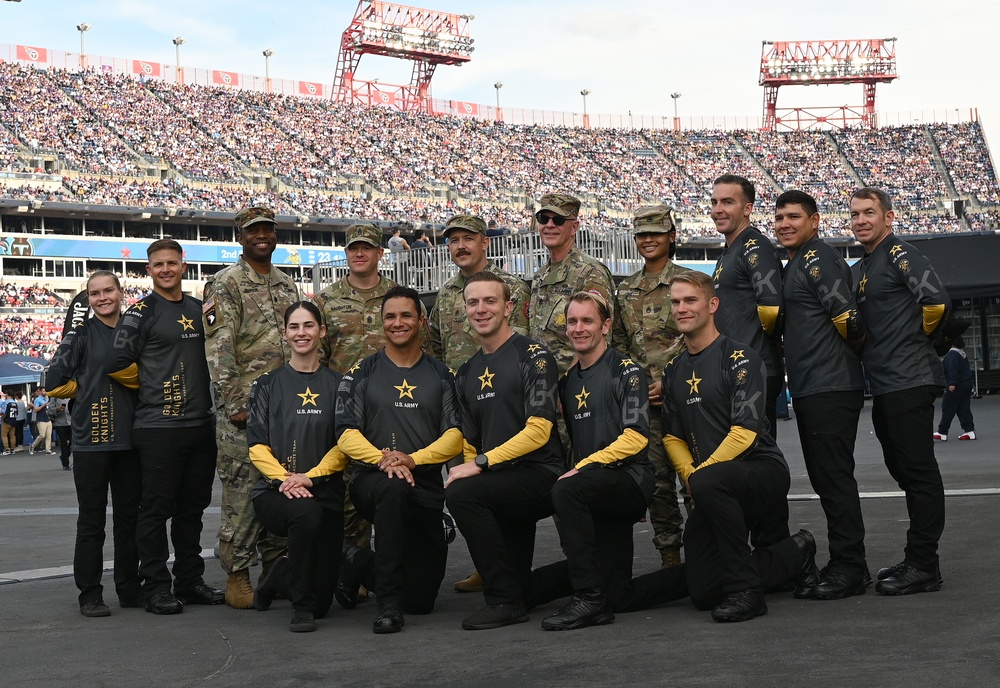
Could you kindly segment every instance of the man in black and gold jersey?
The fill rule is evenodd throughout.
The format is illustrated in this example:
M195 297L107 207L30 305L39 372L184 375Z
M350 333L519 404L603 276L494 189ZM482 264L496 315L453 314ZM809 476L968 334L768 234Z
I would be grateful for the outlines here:
M570 587L574 595L568 604L542 621L543 630L567 630L613 622L613 612L642 609L687 595L684 572L671 567L632 581L633 544L632 526L644 516L654 489L653 467L647 456L649 428L649 397L647 375L632 359L607 346L606 336L612 326L610 310L602 296L588 292L575 293L566 308L567 333L578 360L560 381L560 396L573 447L573 468L559 478L551 493L567 560L536 569L532 574L531 604L539 604L566 593L558 589Z
M710 609L716 621L745 621L767 613L763 591L790 582L813 586L816 574L814 537L804 530L771 546L749 549L749 528L781 512L785 507L790 480L787 464L768 432L768 422L764 411L766 369L759 355L748 346L719 333L713 320L719 303L711 278L700 272L678 274L670 279L672 311L679 331L684 335L686 349L663 370L663 423L665 448L680 477L685 481L696 504L685 531L686 574L691 601L700 609Z
M377 535L375 552L351 546L345 552L343 579L359 583L376 593L380 607L372 629L376 634L402 631L405 613L426 614L432 611L445 571L447 552L442 516L445 495L440 466L463 451L453 372L439 361L421 352L420 333L427 325L416 290L397 286L385 293L381 308L386 344L382 350L356 363L344 376L338 391L336 421L337 446L359 467L351 476L349 488L353 503L364 518L374 524Z
M830 559L814 588L794 590L795 597L829 600L864 594L871 581L866 564L864 541L865 531L857 483L854 476L854 447L863 399L864 381L859 356L865 337L864 324L855 302L850 267L835 249L819 237L820 218L815 200L803 191L793 190L781 194L775 202L774 233L789 255L784 282L785 323L785 360L802 450L811 485L818 494L827 520Z
M933 447L934 396L944 385L943 367L930 340L945 320L951 302L929 260L910 244L895 237L891 229L894 216L890 197L879 189L863 188L853 194L850 205L852 231L867 253L852 266L858 306L869 331L861 355L873 394L872 423L882 449L887 470L905 492L909 523L903 562L878 570L877 593L895 595L938 591L942 584L937 547L945 524L945 498L943 484Z
M211 501L216 451L200 301L182 293L182 277L186 268L181 247L175 240L156 240L147 248L148 270L153 282L153 291L127 310L114 331L113 352L106 369L113 379L140 391L133 426L133 444L139 452L142 471L142 493L137 529L137 539L146 610L158 614L180 614L184 604L220 604L224 593L207 585L203 580L204 568L200 542L203 512ZM169 518L175 554L171 595L171 572L167 569L168 549L166 522Z
M485 607L463 621L463 628L470 630L492 629L529 620L525 602L529 591L537 520L552 515L550 491L561 470L562 450L555 424L558 371L555 358L539 343L511 331L508 320L513 304L508 286L496 274L484 271L468 277L464 290L467 317L480 339L481 349L460 368L456 384L464 437L466 462L451 469L446 485L448 506L466 540L474 563L485 582Z

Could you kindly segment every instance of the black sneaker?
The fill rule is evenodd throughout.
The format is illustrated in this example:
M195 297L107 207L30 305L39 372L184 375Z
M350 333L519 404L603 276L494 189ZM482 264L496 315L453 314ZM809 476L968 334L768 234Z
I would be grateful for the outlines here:
M759 590L749 589L726 596L712 611L712 619L721 622L740 622L750 620L758 616L767 615L767 608L763 592Z
M151 595L144 603L145 609L148 612L160 615L170 615L182 613L184 608L183 603L176 598L168 591L161 591Z
M940 590L942 583L939 572L921 570L905 562L894 567L892 573L880 579L876 585L876 592L885 595L904 595L925 592L932 592Z
M214 588L203 582L189 589L183 590L175 590L174 595L183 605L211 605L222 604L225 599L225 594L223 590Z
M281 556L276 559L270 567L266 576L261 579L253 595L253 605L259 611L267 611L270 607L278 592L276 583L280 580L283 573L283 569L288 565L288 560L287 556Z
M378 607L378 614L373 624L373 633L380 634L395 633L401 631L405 622L401 603L380 603Z
M316 623L312 612L306 611L293 610L293 614L289 626L290 632L312 632L316 630Z
M793 585L793 596L798 599L806 599L812 597L813 590L820 582L819 572L815 562L816 548L816 543L811 531L802 529L790 537L798 546L803 558L801 568L790 581Z
M109 608L102 599L98 599L80 605L80 612L83 616L93 618L110 616L111 612Z
M509 625L526 622L529 620L527 609L523 603L519 601L505 603L487 604L478 612L463 620L462 627L467 630L485 630L498 628Z
M574 595L571 600L556 613L545 618L541 623L542 629L553 631L578 629L589 626L604 625L613 623L615 618L610 605L603 591L595 590L581 592Z
M870 577L862 576L858 578L840 573L824 570L820 575L820 582L812 590L811 598L821 600L838 600L853 596L865 594Z

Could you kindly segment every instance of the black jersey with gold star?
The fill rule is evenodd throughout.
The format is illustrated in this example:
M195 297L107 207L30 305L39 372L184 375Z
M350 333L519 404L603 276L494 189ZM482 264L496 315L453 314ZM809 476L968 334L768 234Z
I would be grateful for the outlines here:
M707 347L696 355L684 350L664 370L661 414L664 433L683 440L688 446L696 467L714 454L735 425L755 434L753 442L737 459L745 459L768 455L784 460L771 436L765 409L766 371L760 357L752 348L721 334Z
M119 373L137 363L139 378L139 395L134 427L190 427L211 423L210 381L204 346L205 341L200 300L186 295L179 301L171 301L153 291L129 308L119 321L113 336L113 350L106 369L108 373Z
M334 418L338 388L341 380L341 375L322 365L318 370L307 373L300 372L287 364L260 376L252 383L248 400L247 438L248 446L266 445L273 456L285 470L294 473L307 473L318 465L323 458L336 444ZM340 473L313 478L313 497L330 499L342 507L344 488ZM264 479L254 487L254 496L271 488L271 481Z
M780 319L783 306L782 291L782 269L776 250L770 240L754 227L750 225L740 233L730 246L726 247L717 262L713 276L719 304L715 317L716 326L721 333L736 340L750 344L766 363L768 376L779 376L783 373L780 352Z
M456 382L457 395L462 417L462 430L466 440L478 453L490 452L523 431L530 417L540 418L555 424L557 411L558 370L555 358L544 346L516 332L492 354L486 354L481 349L459 369ZM553 427L545 444L520 456L514 461L534 461L548 466L560 473L562 464L562 449L558 434ZM502 468L505 462L490 468Z
M400 368L381 350L358 363L347 371L342 379L337 399L336 434L338 440L347 429L357 430L376 448L400 451L409 454L429 446L451 428L460 428L459 413L455 399L453 372L437 359L424 354L411 368ZM440 465L417 466L416 471L440 472Z
M913 247L890 233L875 248L852 266L858 307L866 323L868 334L862 353L862 358L873 394L877 395L924 386L944 386L943 367L933 347L931 337L951 306L948 295L927 258Z
M789 389L795 399L821 393L864 389L864 381L859 358L849 341L859 342L865 337L864 325L855 301L850 268L838 251L815 236L799 247L786 266L784 285L785 326L784 331L784 350Z
M624 467L641 487L648 487L648 493L652 495L653 475L645 443L636 451L636 445L627 441L629 437L649 438L649 422L648 381L644 371L631 359L609 347L594 364L583 370L578 361L559 382L560 397L572 444L572 462L579 470Z

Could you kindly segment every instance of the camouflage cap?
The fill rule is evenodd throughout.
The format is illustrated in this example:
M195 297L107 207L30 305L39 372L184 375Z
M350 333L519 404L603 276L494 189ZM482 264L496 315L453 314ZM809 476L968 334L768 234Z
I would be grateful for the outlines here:
M644 206L637 210L633 218L633 233L668 233L677 230L672 208L666 205Z
M345 246L349 246L353 243L358 241L366 243L378 248L382 246L381 242L382 238L382 230L370 223L356 224L349 227L346 234L346 242Z
M270 208L266 206L253 206L244 208L238 211L234 219L236 228L240 230L261 222L268 222L272 224L276 224L275 215L274 211Z
M556 193L543 195L539 201L542 207L538 211L550 211L558 214L563 217L578 217L581 205L581 201L577 198L568 194Z
M460 214L454 216L447 221L444 229L444 233L447 237L448 232L453 229L462 229L485 236L487 230L487 226L484 220L478 216L465 214Z

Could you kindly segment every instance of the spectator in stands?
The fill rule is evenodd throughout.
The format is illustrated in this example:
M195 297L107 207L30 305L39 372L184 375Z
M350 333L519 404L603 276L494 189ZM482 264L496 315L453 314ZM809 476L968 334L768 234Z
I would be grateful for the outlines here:
M413 249L431 248L431 244L427 232L423 230L419 230L411 247Z
M391 253L400 253L411 248L410 247L407 241L401 237L401 230L396 227L393 231L391 236L388 241L388 247Z

